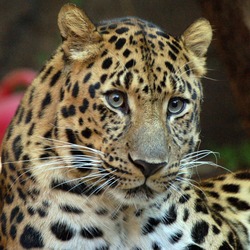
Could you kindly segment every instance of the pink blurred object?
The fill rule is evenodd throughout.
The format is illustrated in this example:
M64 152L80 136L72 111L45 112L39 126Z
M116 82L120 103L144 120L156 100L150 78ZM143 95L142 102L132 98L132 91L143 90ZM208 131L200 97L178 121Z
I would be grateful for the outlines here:
M5 132L11 120L14 115L22 97L25 90L35 77L36 76L36 72L32 70L28 69L20 69L13 71L5 76L0 83L0 145L3 138Z

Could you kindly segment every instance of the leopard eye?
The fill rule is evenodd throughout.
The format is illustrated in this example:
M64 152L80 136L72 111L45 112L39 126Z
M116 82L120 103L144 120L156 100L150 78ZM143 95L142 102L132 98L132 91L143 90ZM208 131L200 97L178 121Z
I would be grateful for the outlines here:
M122 92L118 90L112 90L107 92L106 91L105 96L106 100L110 107L114 108L112 109L117 109L121 111L125 114L128 114L130 112L126 93Z
M184 99L179 97L175 97L171 99L170 100L168 106L168 114L173 115L180 114L184 109L186 105L187 101Z
M114 108L119 108L123 106L125 102L124 94L123 93L118 91L113 91L115 92L111 92L107 94L107 100L110 106Z

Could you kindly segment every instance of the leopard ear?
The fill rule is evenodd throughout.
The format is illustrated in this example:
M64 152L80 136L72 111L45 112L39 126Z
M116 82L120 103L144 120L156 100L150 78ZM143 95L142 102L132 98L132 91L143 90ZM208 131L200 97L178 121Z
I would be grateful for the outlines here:
M209 22L209 21L204 18L200 18L186 29L182 36L183 41L187 48L193 52L197 57L202 57L205 55L210 44L212 39L212 28Z
M95 26L86 15L83 11L78 8L73 4L65 4L61 9L58 16L58 24L62 38L64 42L64 46L65 53L69 54L70 58L76 60L82 60L89 59L89 57L95 56L99 50L99 43L102 38L100 34L97 31Z

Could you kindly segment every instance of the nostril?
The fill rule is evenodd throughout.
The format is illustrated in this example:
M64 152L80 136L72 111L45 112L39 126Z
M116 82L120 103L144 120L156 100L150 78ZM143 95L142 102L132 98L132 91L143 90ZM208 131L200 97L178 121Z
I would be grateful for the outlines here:
M147 177L151 176L157 172L158 171L165 166L166 166L167 162L155 163L150 163L146 161L142 160L133 160L129 154L129 158L132 163L138 168L139 168L145 177Z

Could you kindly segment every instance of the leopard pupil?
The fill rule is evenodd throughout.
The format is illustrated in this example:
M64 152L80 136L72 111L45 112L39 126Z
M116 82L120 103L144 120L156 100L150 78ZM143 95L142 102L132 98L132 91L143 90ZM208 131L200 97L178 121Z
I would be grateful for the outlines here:
M120 100L120 96L119 95L115 95L113 96L113 100L115 103L119 103Z

